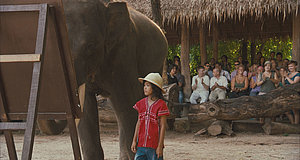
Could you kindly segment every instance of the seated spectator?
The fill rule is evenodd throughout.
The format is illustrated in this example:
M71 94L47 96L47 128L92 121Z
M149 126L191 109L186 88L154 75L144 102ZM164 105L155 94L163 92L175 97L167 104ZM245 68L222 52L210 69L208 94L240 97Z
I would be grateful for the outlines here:
M213 58L210 59L210 63L211 71L214 67L215 69L215 66L216 60Z
M272 68L271 66L271 72L276 72L277 75L279 75L279 69L277 65L277 63L275 59L273 59L270 61L271 63Z
M264 66L265 60L265 58L263 57L261 57L259 62L259 66Z
M248 80L250 81L252 77L256 75L258 65L257 64L253 64L249 69L248 76Z
M276 52L272 51L270 53L270 59L268 60L272 61L270 60L275 59L275 53Z
M282 56L283 58L283 56L281 52L277 52L276 57L277 64L279 68L283 66Z
M243 64L243 57L241 56L240 55L237 59L237 61L241 64Z
M225 99L226 95L226 91L228 83L226 77L220 75L220 71L219 68L214 68L213 71L214 78L213 76L210 81L210 86L211 92L209 96L209 100L212 101L216 100L217 99Z
M282 67L285 67L287 70L288 66L289 61L290 63L289 59L284 59L283 62ZM279 68L280 68L280 67L279 66Z
M289 62L288 67L289 73L284 73L283 79L282 80L282 84L285 85L293 84L298 83L300 82L300 73L296 70L297 66L297 62L292 60L292 61ZM292 110L293 114L293 115L289 112L286 113L289 119L292 124L299 124L299 110L295 109Z
M244 70L244 66L242 65L241 64L238 68L237 75L232 79L231 84L231 92L228 93L228 97L231 98L236 98L242 96L248 95L248 83L249 85L248 77L244 76L243 74Z
M261 91L260 89L259 95L263 95L267 93L276 88L275 85L275 84L279 82L278 79L278 74L277 76L276 72L271 72L271 63L270 61L266 61L264 67L265 71L263 72L262 76L259 76L257 84L257 86L261 86Z
M240 64L240 62L239 61L235 61L234 66L235 66L235 70L231 72L231 79L232 79L236 76L238 67ZM245 70L243 74L245 76L247 76L247 72Z
M177 66L175 65L171 65L171 68L169 73L167 74L168 78L168 85L175 83L178 84L178 81L175 75L177 71Z
M178 96L179 103L183 103L184 96L183 92L183 88L185 84L185 79L183 75L181 73L181 67L180 67L181 65L179 56L174 56L173 62L174 60L174 65L178 66L178 68L175 76L176 76L178 82L179 98Z
M215 68L219 68L220 71L221 69L220 75L225 76L229 83L231 80L231 79L230 75L228 71L222 69L222 67L221 63L217 62L216 61Z
M279 75L278 78L280 81L278 85L278 87L283 87L283 85L282 81L284 81L284 76L287 72L287 69L285 67L281 67L279 71Z
M209 63L207 61L204 65L205 70L205 74L209 76L209 78L213 77L213 74Z
M200 104L201 103L203 103L207 101L208 100L209 90L209 78L206 74L205 76L205 70L203 66L201 66L197 69L198 71L198 75L194 76L192 79L192 88L193 92L190 98L190 103L193 104L197 104L197 99L201 98Z
M278 76L276 72L271 72L271 70L272 66L270 61L266 61L264 65L264 67L265 71L263 73L261 77L260 75L257 82L257 86L261 86L261 87L260 91L258 95L263 95L271 91L276 88L276 84L280 81L278 81ZM261 118L260 121L262 123L264 123L264 118ZM272 119L274 122L275 117L273 117Z
M221 63L222 69L228 72L230 72L231 68L231 66L229 62L228 63L228 59L226 55L223 55L221 58Z
M258 77L262 75L263 71L263 67L262 66L258 66L260 67L257 67L256 73L255 71L254 74L251 78L250 82L250 86L251 90L249 96L257 96L260 91L261 86L257 86L257 83Z
M177 73L181 73L181 65L179 56L174 56L173 59L173 64L176 65L177 65Z
M256 56L255 57L255 63L260 64L260 58L261 60L262 54L261 52L257 52ZM260 65L260 66L261 66L262 65Z

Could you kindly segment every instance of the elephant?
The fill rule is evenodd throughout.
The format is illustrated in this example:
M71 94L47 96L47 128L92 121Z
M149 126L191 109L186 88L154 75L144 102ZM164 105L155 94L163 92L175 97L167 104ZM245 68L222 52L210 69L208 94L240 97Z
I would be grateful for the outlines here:
M74 63L78 86L85 84L85 94L83 110L83 115L78 124L78 129L83 156L84 159L104 159L104 155L100 140L98 112L95 94L100 94L109 97L112 102L114 111L116 115L119 129L120 159L133 159L134 155L131 151L130 148L137 118L137 113L132 107L137 101L143 97L142 84L138 81L138 77L143 77L151 72L161 72L163 67L163 63L167 53L168 44L163 32L154 22L141 13L127 6L127 2L111 2L107 4L99 0L63 0L64 12L66 20L70 46Z

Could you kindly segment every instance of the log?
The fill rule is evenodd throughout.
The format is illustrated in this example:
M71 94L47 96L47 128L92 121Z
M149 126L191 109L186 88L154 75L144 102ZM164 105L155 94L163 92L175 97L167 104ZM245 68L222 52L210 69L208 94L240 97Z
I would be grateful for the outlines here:
M176 118L174 123L174 127L175 131L183 133L186 133L190 131L190 121L189 123L188 118Z
M284 113L290 110L295 109L300 109L300 83L296 83L298 84L289 85L285 87L276 89L272 91L267 94L260 96L244 96L237 98L221 100L199 104L198 108L193 106L193 113L203 113L203 107L208 116L221 120L239 120L252 118L269 117L273 117Z
M262 133L265 131L262 129L262 125L264 125L258 121L254 120L240 120L236 121L233 121L232 126L232 130L235 132L247 132L258 133Z
M298 124L278 123L280 122L268 122L270 123L265 123L262 127L266 134L270 135L279 134L299 134L300 132L300 125Z
M193 135L196 136L197 136L205 134L207 131L205 128L200 129L198 132L197 132Z
M214 136L218 135L222 133L230 136L233 133L232 128L231 122L226 121L222 121L218 120L214 122L207 128L207 132L211 135Z
M208 113L190 113L189 115L188 113L188 118L191 123L199 123L209 120L213 119L213 117L211 117L208 115L206 114Z

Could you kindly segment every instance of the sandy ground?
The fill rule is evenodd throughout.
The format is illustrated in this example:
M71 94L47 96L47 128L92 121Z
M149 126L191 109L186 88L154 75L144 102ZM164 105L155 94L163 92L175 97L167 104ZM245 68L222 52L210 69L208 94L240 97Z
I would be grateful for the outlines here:
M299 160L300 158L300 135L279 135L273 136L254 133L239 133L232 137L222 136L224 137L212 137L204 136L196 137L191 133L185 134L172 131L168 131L165 140L165 145L164 156L166 160L222 160L226 159L231 160L259 160L263 159L270 160L274 159ZM33 155L32 159L37 160L66 160L73 159L71 144L68 132L57 136L36 135L35 139ZM116 134L108 134L101 134L101 139L105 154L105 159L110 160L118 159L119 150L118 135ZM8 158L4 135L0 135L0 160L7 160ZM18 156L20 159L23 139L23 135L19 133L14 135Z

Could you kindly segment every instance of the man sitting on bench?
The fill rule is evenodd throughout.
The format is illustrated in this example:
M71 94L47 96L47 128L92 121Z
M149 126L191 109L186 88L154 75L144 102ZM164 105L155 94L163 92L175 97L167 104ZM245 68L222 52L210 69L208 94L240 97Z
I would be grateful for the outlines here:
M206 75L205 74L205 70L203 66L197 67L198 75L194 76L192 80L192 86L193 92L190 98L190 103L193 104L197 104L197 99L200 98L201 98L200 104L201 103L206 102L208 100L209 92L209 85L210 81L208 76Z

